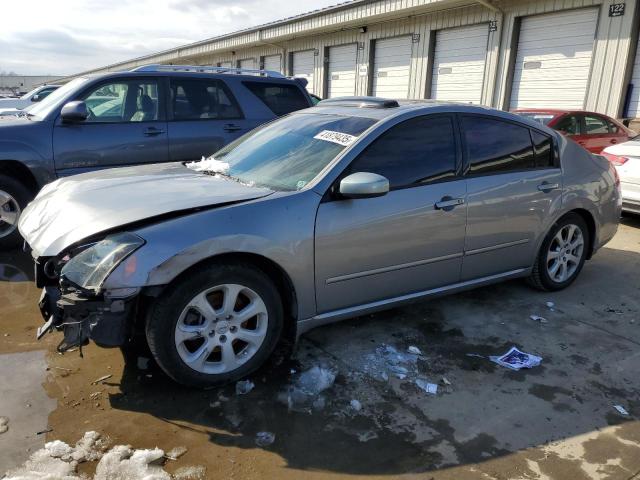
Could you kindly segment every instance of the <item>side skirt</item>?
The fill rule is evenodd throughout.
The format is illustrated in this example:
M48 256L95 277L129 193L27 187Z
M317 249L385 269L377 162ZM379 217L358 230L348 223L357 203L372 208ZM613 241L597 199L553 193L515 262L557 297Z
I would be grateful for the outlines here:
M401 296L369 303L323 313L307 319L300 320L297 324L297 338L303 334L317 327L362 315L368 314L403 305L414 303L422 300L459 292L515 278L526 277L531 273L532 268L522 268L502 273L457 283L424 291L417 292Z

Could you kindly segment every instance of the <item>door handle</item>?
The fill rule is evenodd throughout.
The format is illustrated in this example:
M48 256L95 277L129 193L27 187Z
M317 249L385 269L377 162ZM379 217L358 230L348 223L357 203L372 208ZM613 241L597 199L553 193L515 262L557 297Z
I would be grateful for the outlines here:
M560 185L556 183L552 184L547 182L543 182L543 183L537 186L538 190L544 193L548 193L552 191L560 188Z
M614 138L613 140L612 138L610 143L615 144L617 143L617 140Z
M464 198L453 198L449 196L445 196L439 201L434 204L435 209L438 210L449 211L458 206L464 204L465 201Z
M225 124L223 128L225 131L230 132L231 132L243 129L242 128L241 126L233 124Z
M148 128L143 132L145 136L155 136L164 133L164 130L158 129L154 127L149 127L151 128Z

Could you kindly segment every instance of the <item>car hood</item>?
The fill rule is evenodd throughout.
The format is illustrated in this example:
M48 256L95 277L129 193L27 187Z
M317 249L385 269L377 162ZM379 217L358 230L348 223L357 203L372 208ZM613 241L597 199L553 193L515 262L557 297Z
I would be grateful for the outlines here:
M626 142L608 147L603 151L614 155L625 156L640 157L640 141L636 140Z
M31 248L34 257L57 255L72 244L97 234L162 215L186 213L194 209L251 200L274 193L269 189L245 185L227 178L194 171L185 167L182 163L170 163L111 169L78 175L58 180L45 186L24 211L19 222L19 230Z
M32 103L28 100L14 99L0 99L0 109L13 108L23 108L31 104Z

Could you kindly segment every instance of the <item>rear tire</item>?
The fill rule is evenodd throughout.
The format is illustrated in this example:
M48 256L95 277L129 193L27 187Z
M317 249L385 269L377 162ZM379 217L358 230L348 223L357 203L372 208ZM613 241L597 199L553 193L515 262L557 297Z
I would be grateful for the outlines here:
M557 291L565 288L575 281L584 265L591 241L586 223L582 217L574 212L564 216L553 225L543 242L537 257L531 274L527 281L535 288L544 291Z
M146 326L146 335L149 348L160 367L174 380L184 385L195 387L213 387L236 381L257 370L271 355L281 336L284 319L282 300L274 284L264 272L250 264L223 263L206 265L181 277L178 281L168 287L152 308L151 314Z
M34 195L26 186L19 181L7 175L0 174L0 249L8 249L18 247L22 244L22 238L19 233L17 226L20 214L32 199Z

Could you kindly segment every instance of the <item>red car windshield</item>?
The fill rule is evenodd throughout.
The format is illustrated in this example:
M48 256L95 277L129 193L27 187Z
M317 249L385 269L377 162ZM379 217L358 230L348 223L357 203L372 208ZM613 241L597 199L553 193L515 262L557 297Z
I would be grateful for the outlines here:
M555 114L539 112L514 112L517 114L524 117L538 122L544 125L548 125L549 122L556 116Z

